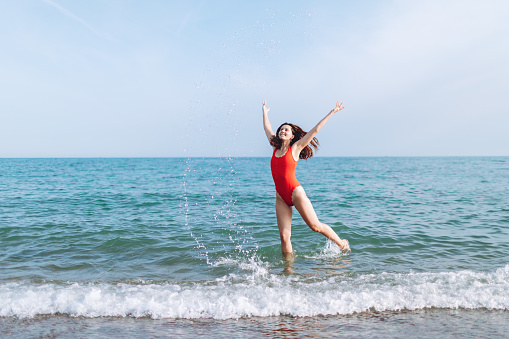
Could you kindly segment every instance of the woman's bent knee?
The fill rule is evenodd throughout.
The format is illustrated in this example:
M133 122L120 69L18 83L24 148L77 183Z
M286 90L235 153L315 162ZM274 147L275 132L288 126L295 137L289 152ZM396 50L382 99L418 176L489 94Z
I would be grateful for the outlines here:
M308 225L311 229L312 230L315 232L321 233L323 232L323 228L321 223L313 223Z

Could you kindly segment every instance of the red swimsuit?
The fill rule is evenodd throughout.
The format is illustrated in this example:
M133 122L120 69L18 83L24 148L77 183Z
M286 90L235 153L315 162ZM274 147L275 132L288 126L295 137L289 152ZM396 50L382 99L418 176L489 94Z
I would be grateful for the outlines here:
M286 153L280 157L276 157L275 153L277 149L274 149L273 155L271 159L271 170L277 193L278 193L288 206L293 206L292 197L294 189L300 185L295 176L295 171L298 161L295 161L292 154L292 148L290 146Z

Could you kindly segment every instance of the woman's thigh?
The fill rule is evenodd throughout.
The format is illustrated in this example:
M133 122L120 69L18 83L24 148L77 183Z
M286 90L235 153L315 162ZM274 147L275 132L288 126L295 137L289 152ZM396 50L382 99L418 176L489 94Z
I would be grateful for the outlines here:
M278 228L279 228L280 232L291 232L292 211L292 207L288 206L284 201L279 195L277 195L276 200L276 212Z
M318 218L314 209L312 205L303 188L300 186L295 189L293 194L292 201L297 210L307 225L311 227L318 224L319 222Z

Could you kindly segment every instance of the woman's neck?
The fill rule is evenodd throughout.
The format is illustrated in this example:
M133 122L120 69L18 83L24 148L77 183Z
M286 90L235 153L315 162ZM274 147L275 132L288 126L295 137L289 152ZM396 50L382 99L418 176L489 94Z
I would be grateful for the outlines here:
M280 149L283 151L284 151L288 150L291 145L290 146L290 141L283 141Z

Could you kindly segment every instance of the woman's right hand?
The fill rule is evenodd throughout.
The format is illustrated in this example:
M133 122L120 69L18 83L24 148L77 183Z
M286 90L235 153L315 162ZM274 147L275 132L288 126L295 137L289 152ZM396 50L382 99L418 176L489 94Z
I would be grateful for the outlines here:
M262 106L262 110L264 114L268 114L268 113L270 109L271 108L266 107L266 105L267 101L263 101Z
M263 119L263 124L266 135L269 142L270 144L270 141L274 135L271 125L269 121L268 115L267 113L269 112L270 108L266 107L266 101L263 101L262 105Z

